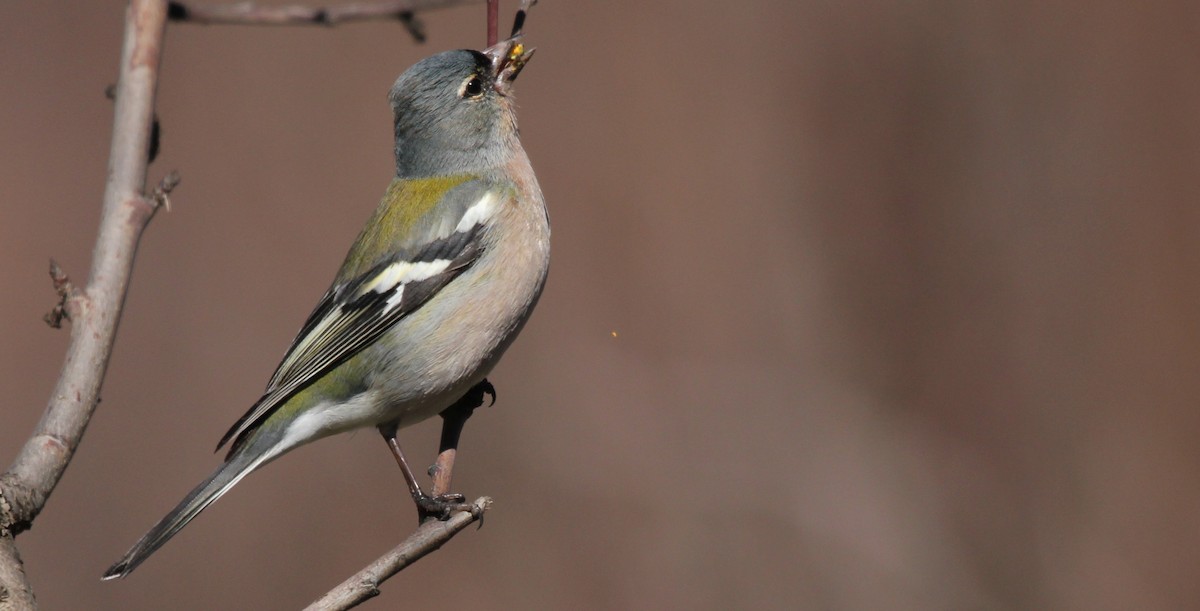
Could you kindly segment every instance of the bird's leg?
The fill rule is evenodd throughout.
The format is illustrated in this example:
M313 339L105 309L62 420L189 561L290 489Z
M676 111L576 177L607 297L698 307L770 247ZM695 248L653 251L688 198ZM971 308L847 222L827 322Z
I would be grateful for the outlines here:
M423 523L429 519L447 519L454 511L475 511L475 506L463 503L464 498L460 495L429 496L420 487L402 451L396 438L397 428L395 424L381 425L379 430L392 452L404 476L411 495L417 507L419 523Z
M485 395L491 395L491 404L495 403L496 395L494 386L485 379L476 385L465 395L439 415L444 419L437 461L429 468L429 475L433 478L434 494L437 498L448 497L457 497L462 500L461 495L454 495L449 492L453 473L453 468L460 436L466 421L473 413L474 409L483 405Z

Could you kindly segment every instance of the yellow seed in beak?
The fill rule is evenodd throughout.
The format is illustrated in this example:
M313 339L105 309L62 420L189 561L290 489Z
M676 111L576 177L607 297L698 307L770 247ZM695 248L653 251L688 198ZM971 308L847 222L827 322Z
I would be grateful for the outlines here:
M508 57L509 61L514 61L521 57L524 52L524 48L522 43L516 43L511 49Z

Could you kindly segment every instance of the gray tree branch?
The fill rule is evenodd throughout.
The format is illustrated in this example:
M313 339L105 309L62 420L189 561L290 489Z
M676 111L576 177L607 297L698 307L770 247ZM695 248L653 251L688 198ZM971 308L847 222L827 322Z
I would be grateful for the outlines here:
M424 556L438 549L455 535L472 523L482 520L483 514L492 505L492 499L482 496L473 503L473 510L456 513L445 521L431 520L424 523L399 545L331 590L307 607L306 611L338 611L354 607L379 594L379 586L386 580Z
M425 41L424 26L415 18L415 12L477 2L482 0L395 0L387 2L367 3L354 3L324 7L313 7L296 5L276 6L261 6L251 2L219 5L194 4L189 2L173 1L169 3L169 17L174 21L202 24L292 26L297 25L316 25L331 26L354 21L396 19L403 23L412 36L419 42Z
M179 1L170 1L170 18L175 21L203 24L244 25L333 25L346 22L385 19L396 19L414 12L478 2L483 0L394 0L384 2L343 4L326 7L313 7L297 5L271 6L261 6L252 2L210 5Z
M0 478L0 609L31 609L37 607L13 538L32 524L69 464L98 402L101 385L111 353L140 235L158 208L158 202L144 195L153 110L167 6L165 0L133 0L126 9L125 32L114 111L114 125L101 218L88 282L84 290L73 287L60 270L52 269L52 277L62 299L55 313L72 321L71 337L62 371L42 418L8 470Z

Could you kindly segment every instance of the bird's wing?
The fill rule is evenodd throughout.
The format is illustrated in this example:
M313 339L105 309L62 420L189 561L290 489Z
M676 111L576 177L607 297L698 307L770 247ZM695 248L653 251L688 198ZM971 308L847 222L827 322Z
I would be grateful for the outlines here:
M218 450L231 439L236 439L230 451L235 451L245 437L288 399L378 339L399 321L419 308L479 258L488 217L502 199L498 193L474 180L450 191L438 205L439 209L426 214L440 217L415 223L413 231L426 234L415 239L411 231L403 239L413 245L374 263L366 272L334 284L325 295L301 329L273 376L263 396L224 436L218 445ZM348 258L358 257L367 232L363 232Z

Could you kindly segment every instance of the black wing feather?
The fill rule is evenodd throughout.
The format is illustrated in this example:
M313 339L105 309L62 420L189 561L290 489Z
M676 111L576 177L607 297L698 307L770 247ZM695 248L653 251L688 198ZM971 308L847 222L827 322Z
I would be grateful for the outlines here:
M217 446L218 450L233 438L230 456L255 428L291 397L374 342L402 319L418 309L478 259L481 252L482 224L477 224L466 231L459 231L427 244L413 256L384 260L358 279L330 289L303 325L263 396L226 433ZM400 260L416 263L450 260L450 264L441 272L419 281L402 282L384 292L361 289ZM402 290L400 302L390 309L386 303ZM320 338L309 337L324 323Z

